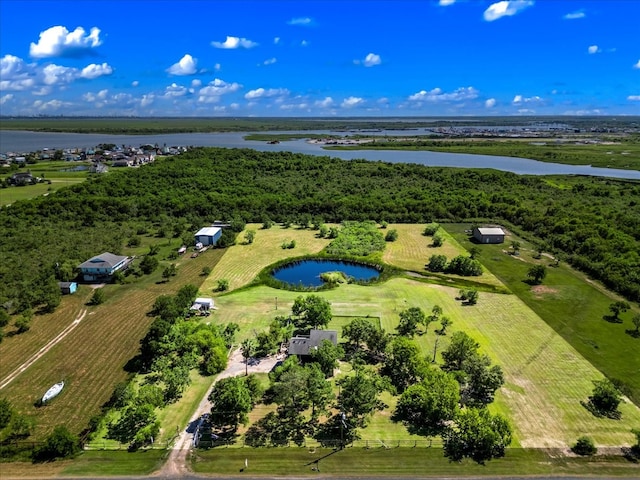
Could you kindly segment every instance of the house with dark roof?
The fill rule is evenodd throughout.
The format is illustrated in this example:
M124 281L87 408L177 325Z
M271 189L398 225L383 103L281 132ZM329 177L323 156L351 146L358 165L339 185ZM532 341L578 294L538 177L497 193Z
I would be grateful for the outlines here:
M21 172L13 174L7 179L8 183L13 185L20 186L33 184L37 184L37 178L33 176L30 172Z
M289 342L288 353L290 355L297 355L303 359L308 356L321 345L324 340L327 340L337 346L338 338L337 330L319 330L311 329L309 335L300 335L292 337Z
M132 260L130 257L116 255L106 252L89 259L77 267L85 282L109 281L115 272L126 269Z
M473 230L473 236L476 241L480 243L487 244L493 244L504 243L505 237L505 233L502 228L496 227L475 227Z

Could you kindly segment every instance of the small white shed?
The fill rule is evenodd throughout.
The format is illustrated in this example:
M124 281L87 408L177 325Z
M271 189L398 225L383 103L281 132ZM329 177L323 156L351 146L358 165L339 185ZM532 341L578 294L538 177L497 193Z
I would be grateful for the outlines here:
M207 311L214 309L214 300L211 298L204 297L196 298L190 310Z

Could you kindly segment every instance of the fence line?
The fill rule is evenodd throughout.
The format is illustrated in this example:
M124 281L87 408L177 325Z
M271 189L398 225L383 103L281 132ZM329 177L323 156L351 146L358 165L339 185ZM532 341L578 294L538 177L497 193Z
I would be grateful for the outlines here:
M292 441L284 442L280 444L275 444L267 443L256 448L341 448L362 448L366 449L381 448L388 449L404 447L405 448L429 448L434 447L438 448L442 447L442 442L440 438L427 438L412 440L408 439L400 440L366 439L361 439L343 443L340 439L329 439L325 440L307 439L300 445ZM246 444L244 440L206 440L200 439L197 446L204 449L213 448L255 448L251 445Z

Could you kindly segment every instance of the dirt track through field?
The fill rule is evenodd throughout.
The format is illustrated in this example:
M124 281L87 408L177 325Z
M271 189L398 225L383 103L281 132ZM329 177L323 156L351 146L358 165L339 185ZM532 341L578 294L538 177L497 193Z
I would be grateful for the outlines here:
M16 378L27 369L48 352L49 350L63 339L77 327L87 314L87 310L83 309L75 320L61 332L25 362L18 367L5 378L0 385L0 390L8 385Z
M240 349L236 349L231 355L226 369L218 375L190 419L189 425L180 434L177 438L166 462L160 471L155 474L155 476L166 477L180 477L191 474L187 464L187 458L193 444L193 433L189 433L189 426L200 419L203 414L210 412L212 405L208 398L211 390L216 382L224 378L244 375L246 366ZM261 359L251 359L255 362L249 362L248 373L250 373L270 372L278 361L276 355Z

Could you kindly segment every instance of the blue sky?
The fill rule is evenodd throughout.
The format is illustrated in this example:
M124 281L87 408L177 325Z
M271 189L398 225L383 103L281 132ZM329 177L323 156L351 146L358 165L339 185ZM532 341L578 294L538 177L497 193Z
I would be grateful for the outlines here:
M179 116L439 116L490 115L640 115L640 1L517 0L513 1L439 0L392 1L388 0L260 1L163 0L57 1L0 0L0 113L4 115Z

